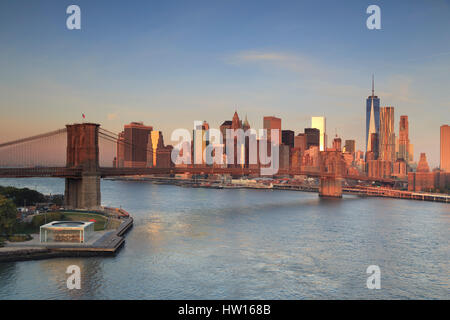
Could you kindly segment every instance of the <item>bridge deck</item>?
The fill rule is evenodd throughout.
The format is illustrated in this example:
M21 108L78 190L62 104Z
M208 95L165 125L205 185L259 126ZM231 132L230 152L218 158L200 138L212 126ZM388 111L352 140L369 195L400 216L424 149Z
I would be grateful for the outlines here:
M249 175L260 176L260 169L246 168L225 168L203 167L183 168L179 167L165 168L114 168L100 167L96 172L102 177L141 175L168 174L214 174ZM52 167L37 167L35 168L0 168L0 178L18 178L41 177L72 178L80 178L84 171L80 168ZM302 175L310 177L318 177L341 178L352 180L368 181L372 181L391 184L401 180L386 178L377 178L360 175L347 175L337 176L333 173L321 172L313 170L300 170L296 169L284 170L282 169L278 171L277 176L287 175L291 176L298 175Z

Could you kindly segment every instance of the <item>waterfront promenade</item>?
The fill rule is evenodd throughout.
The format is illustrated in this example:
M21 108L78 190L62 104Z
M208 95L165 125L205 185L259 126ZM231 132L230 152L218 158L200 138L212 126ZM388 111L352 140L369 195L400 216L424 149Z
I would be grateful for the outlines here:
M124 234L133 226L133 217L126 217L121 223L117 229L113 230L99 231L95 232L90 240L85 243L40 243L39 234L34 234L32 240L25 242L7 242L5 247L0 248L0 262L29 260L42 259L57 257L72 257L106 255L113 255L117 253L125 242Z

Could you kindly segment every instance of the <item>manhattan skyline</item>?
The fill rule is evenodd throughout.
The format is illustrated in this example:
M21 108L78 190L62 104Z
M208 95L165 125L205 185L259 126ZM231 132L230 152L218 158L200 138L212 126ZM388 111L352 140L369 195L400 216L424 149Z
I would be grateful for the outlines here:
M103 1L74 1L82 10L82 30L69 32L65 27L67 1L48 1L44 3L25 1L4 1L0 6L0 39L3 49L0 53L0 106L2 113L0 143L57 128L66 123L80 122L82 112L90 122L98 122L117 133L126 122L141 121L163 132L168 144L171 131L177 128L192 128L194 120L206 120L215 129L236 110L244 117L247 113L251 127L262 128L262 116L273 115L283 119L283 127L297 133L310 126L310 116L326 116L329 139L336 133L343 139L356 139L356 149L365 150L365 99L371 94L371 74L375 73L375 94L381 99L380 106L393 106L395 110L395 131L398 132L400 115L409 115L410 141L414 144L415 160L424 151L432 167L439 166L439 127L448 122L450 54L450 22L446 18L450 11L448 2L438 1L431 3L373 1L382 8L382 30L368 30L365 26L367 2L350 1L344 6L328 1L317 4L310 2L233 2L164 3L135 1L129 5Z

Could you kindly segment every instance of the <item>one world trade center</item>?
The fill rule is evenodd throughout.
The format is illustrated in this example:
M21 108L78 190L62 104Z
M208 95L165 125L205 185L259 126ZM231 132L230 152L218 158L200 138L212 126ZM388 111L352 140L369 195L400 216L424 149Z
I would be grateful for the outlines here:
M374 78L372 75L372 95L367 98L366 103L366 152L373 150L372 141L371 137L373 133L379 135L379 129L380 121L379 123L380 113L380 100L374 93Z

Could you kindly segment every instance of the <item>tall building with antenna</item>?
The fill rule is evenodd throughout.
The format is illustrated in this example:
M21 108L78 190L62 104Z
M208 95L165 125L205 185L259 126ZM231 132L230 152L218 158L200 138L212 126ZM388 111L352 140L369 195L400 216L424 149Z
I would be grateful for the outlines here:
M367 98L366 103L366 152L372 151L373 148L372 143L371 135L374 134L379 135L380 117L380 100L374 93L374 77L372 74L372 95Z

